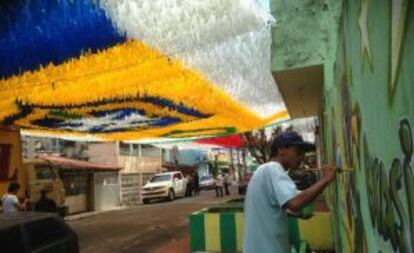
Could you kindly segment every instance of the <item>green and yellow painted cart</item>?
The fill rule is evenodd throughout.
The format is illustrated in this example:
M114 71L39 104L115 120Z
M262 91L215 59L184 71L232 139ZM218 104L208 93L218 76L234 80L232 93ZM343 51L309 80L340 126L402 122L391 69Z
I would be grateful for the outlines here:
M214 252L233 253L242 252L244 225L243 201L237 201L236 202L226 203L219 206L207 208L190 214L190 246L191 252ZM313 217L308 220L303 220L293 217L289 217L289 228L292 247L292 253L305 253L308 249L317 250L333 250L331 214L328 212L315 212Z

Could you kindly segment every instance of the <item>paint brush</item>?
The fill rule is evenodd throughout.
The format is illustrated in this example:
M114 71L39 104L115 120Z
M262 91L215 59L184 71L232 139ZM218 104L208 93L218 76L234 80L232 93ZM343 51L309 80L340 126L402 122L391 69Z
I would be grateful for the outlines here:
M352 169L343 169L339 167L338 167L335 169L339 172L351 172L354 170ZM321 168L318 168L314 169L306 169L306 171L322 171L325 169Z

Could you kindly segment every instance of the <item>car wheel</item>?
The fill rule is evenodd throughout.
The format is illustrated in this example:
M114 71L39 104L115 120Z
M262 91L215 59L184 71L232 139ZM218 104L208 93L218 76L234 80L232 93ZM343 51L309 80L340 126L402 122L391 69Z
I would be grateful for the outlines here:
M169 201L173 201L175 198L175 194L173 190L171 188L168 194L168 199Z
M143 199L143 204L149 204L150 202L150 200L148 199Z

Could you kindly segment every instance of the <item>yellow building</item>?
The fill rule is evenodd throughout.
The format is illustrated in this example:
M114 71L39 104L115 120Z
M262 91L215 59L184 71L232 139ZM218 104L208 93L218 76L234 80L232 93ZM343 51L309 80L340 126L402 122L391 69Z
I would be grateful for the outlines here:
M10 182L17 181L21 184L21 188L19 192L19 197L24 197L25 191L24 177L25 177L22 160L21 153L21 148L20 133L19 129L15 128L0 126L0 195L3 195L7 190L8 186Z

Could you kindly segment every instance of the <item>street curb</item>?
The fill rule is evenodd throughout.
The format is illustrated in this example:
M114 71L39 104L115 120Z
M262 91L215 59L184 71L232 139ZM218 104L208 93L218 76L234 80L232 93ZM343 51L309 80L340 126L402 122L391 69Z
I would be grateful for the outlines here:
M131 207L121 206L113 209L101 211L95 211L83 213L71 215L64 217L64 220L67 221L74 221L83 219L88 218L102 214L113 211L124 210L129 208Z

